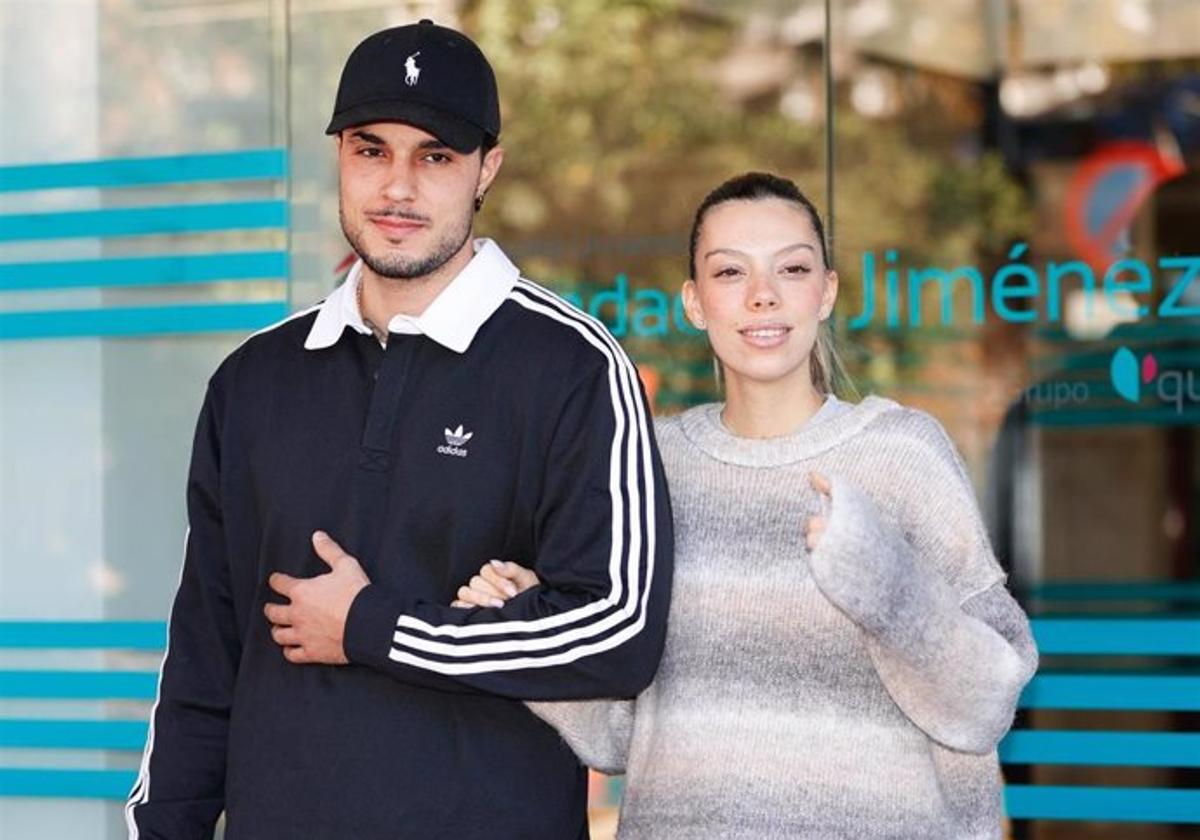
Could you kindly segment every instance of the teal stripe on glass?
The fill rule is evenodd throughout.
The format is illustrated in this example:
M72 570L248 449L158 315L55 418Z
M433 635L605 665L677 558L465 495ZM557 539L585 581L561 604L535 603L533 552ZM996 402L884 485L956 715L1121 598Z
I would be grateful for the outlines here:
M148 727L147 722L135 720L48 720L0 719L0 747L15 748L44 748L122 750L141 750L145 744Z
M256 251L120 258L89 260L0 264L0 291L103 287L156 286L187 284L217 281L286 278L289 272L287 251Z
M1109 582L1091 581L1071 582L1057 581L1040 584L1021 590L1023 594L1043 600L1076 602L1083 601L1177 601L1200 602L1200 581L1117 581Z
M0 768L0 796L13 798L18 796L125 800L132 789L137 773L132 770L68 770L21 768Z
M1114 353L1110 351L1038 358L1034 360L1034 368L1040 370L1093 372L1099 377L1107 378ZM1159 369L1186 368L1200 366L1200 351L1192 349L1160 348L1152 348L1152 352L1159 365ZM1053 374L1047 373L1048 378L1054 379Z
M166 642L166 624L162 621L0 621L0 648L123 649L148 650L163 650Z
M1030 413L1030 422L1035 425L1051 427L1085 427L1138 425L1155 426L1191 426L1200 424L1200 407L1190 406L1185 402L1183 411L1170 407L1165 408L1130 404L1127 408L1118 408L1093 410L1035 411Z
M1036 674L1021 696L1019 705L1024 708L1200 711L1200 676L1129 675L1091 674L1052 674Z
M1017 730L1009 733L999 746L999 755L1002 762L1010 764L1043 764L1166 767L1200 767L1200 733L1158 732L1121 732L1042 730Z
M242 332L260 329L288 317L288 308L285 300L254 303L208 304L78 310L52 310L29 312L0 313L0 340L87 337L121 337L230 331Z
M1162 619L1129 618L1103 619L1041 618L1030 621L1041 654L1200 655L1200 618Z
M287 152L281 147L230 152L137 158L120 158L0 167L0 192L82 187L116 188L137 186L215 181L281 179L287 177Z
M1189 318L1170 318L1129 324L1121 324L1103 338L1084 341L1061 328L1037 328L1036 333L1038 338L1051 342L1063 342L1078 346L1103 344L1107 345L1128 344L1135 344L1175 338L1195 338L1195 327L1188 323Z
M1165 823L1200 823L1200 790L1143 788L1006 785L1004 797L1006 814L1015 819L1051 819Z
M252 201L120 208L35 214L14 214L0 215L0 241L63 239L78 237L103 237L134 236L287 227L287 202L280 200Z
M157 688L157 674L152 672L114 671L41 671L26 670L17 671L0 671L0 698L49 699L115 699L154 700Z

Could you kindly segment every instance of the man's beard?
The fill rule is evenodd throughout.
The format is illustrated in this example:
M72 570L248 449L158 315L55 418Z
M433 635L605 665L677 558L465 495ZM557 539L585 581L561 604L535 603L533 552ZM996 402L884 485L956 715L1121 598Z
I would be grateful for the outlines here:
M447 231L428 254L423 256L407 257L398 255L390 256L373 255L368 252L361 236L361 229L352 229L348 223L343 209L339 204L339 217L344 235L356 253L376 275L392 279L410 280L423 278L438 270L460 251L470 235L472 218L470 214L464 216L460 225ZM417 218L403 213L388 213L401 218ZM428 221L422 217L419 221Z

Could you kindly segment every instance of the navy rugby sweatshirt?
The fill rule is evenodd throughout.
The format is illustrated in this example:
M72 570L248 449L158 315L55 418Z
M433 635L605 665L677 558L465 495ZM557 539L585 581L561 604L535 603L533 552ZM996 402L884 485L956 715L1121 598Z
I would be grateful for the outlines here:
M673 551L670 507L646 402L631 362L599 324L524 279L496 249L490 270L508 290L461 353L420 334L391 334L385 350L374 337L346 327L325 346L306 349L320 306L253 337L228 357L211 379L197 428L187 490L189 533L146 754L126 810L131 838L210 838L223 811L228 839L519 838L586 838L586 772L557 734L523 707L522 700L634 696L651 681L664 643ZM316 529L324 529L361 562L372 582L354 601L346 626L347 666L294 665L285 661L262 613L273 571L308 577L328 571L309 543ZM535 568L543 583L495 609L451 609L455 592L490 558L512 559Z

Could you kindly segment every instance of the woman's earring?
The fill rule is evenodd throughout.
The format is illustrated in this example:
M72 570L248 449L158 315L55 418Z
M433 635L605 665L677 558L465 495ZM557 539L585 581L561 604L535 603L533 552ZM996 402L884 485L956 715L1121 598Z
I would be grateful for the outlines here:
M483 206L485 198L485 194L481 194L476 196L474 203L474 207L477 212L481 210Z

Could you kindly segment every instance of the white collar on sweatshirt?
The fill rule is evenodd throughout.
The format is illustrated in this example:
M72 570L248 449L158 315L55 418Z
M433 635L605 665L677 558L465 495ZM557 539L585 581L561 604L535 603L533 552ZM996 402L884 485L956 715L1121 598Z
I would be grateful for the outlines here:
M494 241L482 237L473 242L474 255L468 264L419 316L395 315L388 324L389 334L423 334L456 353L465 353L478 331L505 300L518 279L519 271ZM311 350L327 348L336 343L347 326L361 334L372 334L358 308L357 293L363 264L360 259L352 267L346 279L322 303L304 346Z

